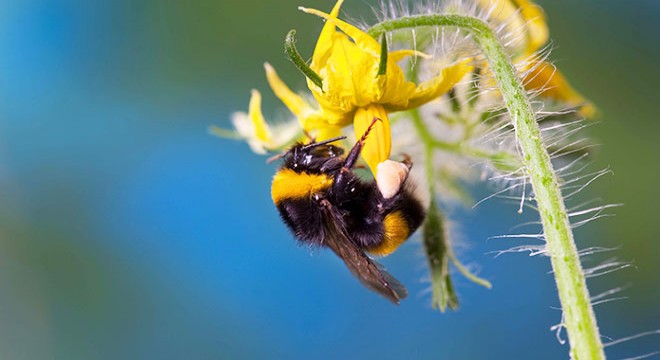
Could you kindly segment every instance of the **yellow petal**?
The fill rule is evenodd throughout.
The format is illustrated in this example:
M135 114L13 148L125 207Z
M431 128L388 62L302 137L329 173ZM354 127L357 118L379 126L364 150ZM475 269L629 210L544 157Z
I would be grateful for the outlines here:
M487 11L489 18L501 23L507 23L509 28L522 29L520 22L522 19L517 12L517 8L513 1L514 0L477 0L480 7Z
M310 89L322 109L337 114L344 114L349 116L339 116L337 120L348 120L348 124L352 121L353 113L357 107L366 106L374 102L379 102L383 93L383 84L385 83L381 77L377 77L379 63L379 59L363 51L344 34L336 32L332 50L325 64L317 71L323 79L324 88L322 92L316 87L310 84ZM388 76L396 71L388 71ZM403 78L403 74L399 75Z
M388 53L388 60L392 59L391 60L396 63L397 62L409 56L416 56L421 57L425 59L429 59L433 56L427 54L420 51L412 50L396 50Z
M429 56L418 51L406 50L393 51L389 53L385 76L378 76L375 88L374 95L371 102L376 102L382 104L387 108L403 108L407 106L409 102L409 98L413 95L417 86L415 83L406 80L403 70L397 63L403 58L407 56L420 56L425 58Z
M304 12L318 16L326 19L326 27L328 23L332 23L332 25L337 27L353 40L358 47L362 50L377 58L380 58L380 43L363 31L356 27L338 19L335 15L325 13L315 9L311 9L300 7L299 9Z
M342 113L336 113L329 111L322 111L313 109L302 97L295 93L284 83L270 64L266 63L264 65L268 81L274 93L298 119L302 127L307 131L311 133L327 126L333 127L339 124L346 125L350 124L351 119L347 119ZM333 133L337 131L333 130L328 133Z
M356 139L360 139L364 134L375 117L381 119L374 124L365 142L361 155L368 165L375 177L377 173L377 165L381 162L388 159L391 151L391 133L389 121L387 113L381 105L373 104L364 108L358 108L355 113L354 120L354 131Z
M326 126L321 128L314 134L316 141L322 141L341 136L341 127L339 126Z
M544 13L541 7L528 0L513 0L519 9L523 18L526 23L527 35L527 44L526 55L529 56L538 50L548 42L549 38L549 32Z
M310 134L316 136L317 139L321 139L318 134L324 133L331 134L338 134L342 127L348 125L352 120L352 116L348 123L345 121L336 121L336 115L327 111L319 110L308 114L306 117L299 119L300 124L305 131ZM331 130L327 130L326 128L331 128ZM331 135L327 138L333 137Z
M549 32L543 11L540 7L529 0L478 0L481 7L489 11L491 18L506 25L509 30L515 32L524 32L525 42L521 51L523 52L520 57L524 58L534 53L548 42L549 38Z
M327 58L332 48L333 40L333 36L336 31L335 26L332 22L326 22L318 38L312 58L311 68L315 71L318 71L319 66L327 61ZM341 6L344 0L338 0L331 12L329 16L337 17Z
M356 105L360 103L359 97L367 95L359 88L363 77L362 72L367 71L362 64L365 64L363 53L346 37L342 35L338 35L333 45L333 50L319 73L324 80L324 93L315 92L315 97L322 108L330 109L339 112L351 112Z
M283 82L274 69L269 63L265 63L264 65L268 81L274 93L288 108L292 113L299 117L303 117L305 113L311 110L311 109L304 99L295 93Z
M258 140L264 143L268 143L271 141L272 137L270 130L263 116L261 109L261 97L260 92L256 90L252 90L249 105L248 116L250 120L254 126L255 136Z
M580 113L586 117L592 117L596 115L597 111L595 107L570 85L562 73L551 64L546 62L537 62L528 64L528 71L524 79L525 87L529 90L541 90L541 96L565 102L571 105L580 107Z
M439 76L418 85L414 92L410 95L409 100L407 105L402 107L392 107L388 106L388 109L393 111L398 110L405 110L418 107L441 96L455 86L464 76L474 69L470 64L473 60L468 58L457 63L444 68Z
M326 43L325 52L322 58L316 57L316 70L323 80L323 92L308 81L309 87L321 108L332 113L349 115L351 119L356 108L368 106L373 103L377 103L403 107L407 105L409 95L414 92L415 84L406 81L402 69L395 63L405 57L413 55L426 56L422 53L409 50L394 51L389 54L385 76L378 76L381 48L381 44L366 33L356 27L336 18L333 14L329 15L317 10L301 8L305 12L325 18L326 24L331 24L333 30L337 26L342 32L336 31L329 35L325 34L319 39L319 43ZM346 121L346 116L336 116L337 120Z

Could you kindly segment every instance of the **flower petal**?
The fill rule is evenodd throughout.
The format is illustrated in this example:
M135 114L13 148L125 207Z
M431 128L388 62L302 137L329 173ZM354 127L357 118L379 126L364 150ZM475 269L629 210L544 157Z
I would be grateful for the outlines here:
M540 7L529 0L478 0L480 6L489 12L489 17L499 22L504 23L510 32L524 32L525 42L520 50L522 53L518 55L523 58L527 57L537 51L549 41L549 32L543 11Z
M417 56L421 57L425 59L430 59L432 56L417 50L396 50L388 53L388 60L390 60L396 63L397 62L409 56Z
M318 10L299 7L299 9L306 13L312 14L326 19L326 27L328 23L332 23L332 25L337 27L353 40L360 49L379 59L381 47L379 42L358 28L343 21L337 18L336 15L331 14L327 14ZM320 37L319 42L322 40Z
M439 76L419 84L409 98L408 105L401 107L395 107L387 106L388 110L394 111L412 109L420 106L439 97L448 91L458 83L464 76L474 69L470 64L473 60L468 58L457 63L444 68Z
M341 128L347 125L344 121L337 123L335 117L336 115L323 110L319 110L308 114L305 118L299 118L299 122L304 130L305 131L320 141L334 137L339 136L341 132Z
M325 64L317 71L323 79L323 91L308 83L311 90L321 109L330 114L334 114L334 119L328 121L336 124L340 122L346 125L351 123L355 109L376 102L381 102L387 78L396 76L398 70L398 75L403 82L403 72L388 61L388 67L387 76L378 76L379 59L363 51L343 33L336 32L332 50ZM414 84L410 87L414 89Z
M331 34L323 33L317 44L324 42L328 47L322 57L317 57L314 61L314 67L323 80L323 92L312 86L309 86L321 108L333 113L350 115L350 119L356 107L365 106L373 102L377 102L383 94L382 83L377 77L381 47L377 41L359 29L338 19L332 14L327 14L320 11L300 7L302 11L319 16L326 19L325 31L329 25L333 30ZM343 32L336 31L334 27L339 27Z
M597 113L597 108L572 87L562 73L552 64L545 62L533 62L527 65L528 70L524 78L525 87L529 90L541 90L541 96L565 102L571 105L580 107L580 113L587 118L594 117Z
M231 121L237 133L239 138L245 139L248 143L253 152L260 154L265 154L270 147L272 140L271 131L264 118L261 111L261 94L256 90L252 90L252 93L249 104L249 110L247 114L243 112L237 112L232 115Z
M276 96L283 102L292 113L299 117L303 117L306 113L312 110L310 106L306 103L304 99L292 91L280 78L273 67L269 63L265 63L264 66L268 82Z
M341 127L339 126L323 126L325 127L321 127L315 135L316 142L317 141L322 141L341 136Z
M364 134L375 117L380 119L373 126L365 142L361 155L368 165L375 177L377 173L377 165L383 161L388 159L391 151L391 133L389 120L386 110L380 105L374 104L364 108L358 108L355 113L354 120L354 131L356 139L360 139Z
M549 41L549 32L544 12L541 7L528 0L512 0L518 8L524 21L526 22L527 38L527 45L526 54L530 55L537 51Z
M254 134L256 139L264 143L268 143L272 140L272 135L270 129L263 116L261 109L261 95L259 91L252 89L251 96L249 104L248 116L250 121L254 127Z
M408 56L419 56L425 58L431 57L423 53L412 50L399 50L389 52L386 71L384 75L379 75L376 83L374 87L376 91L371 91L374 95L371 100L374 102L382 104L387 108L398 108L405 107L409 104L409 99L414 93L417 86L415 83L406 80L403 70L397 63L404 58Z
M335 24L331 22L326 22L319 36L312 58L311 68L317 72L321 64L326 62L332 48L333 42L333 37L336 30ZM329 16L337 17L342 4L344 0L338 0L331 12Z

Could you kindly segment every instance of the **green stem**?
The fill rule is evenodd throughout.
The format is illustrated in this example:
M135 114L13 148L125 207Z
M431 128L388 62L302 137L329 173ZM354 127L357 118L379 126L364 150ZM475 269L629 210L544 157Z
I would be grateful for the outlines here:
M548 252L550 256L560 300L564 314L564 325L567 331L571 348L571 358L579 360L590 359L604 359L605 357L594 313L590 302L584 274L577 251L560 187L548 153L543 143L535 115L524 87L502 45L492 30L482 21L473 17L457 15L426 15L401 18L380 23L370 29L369 34L376 38L388 31L427 26L450 26L460 28L470 33L485 57L496 79L511 118L523 157L523 161L530 177L543 226Z
M454 253L448 236L444 228L444 221L434 198L435 188L433 157L435 150L446 146L446 150L455 151L461 151L461 146L448 143L442 143L434 138L424 123L418 109L410 109L411 120L424 145L425 155L424 153L426 175L429 192L432 196L426 220L423 226L423 239L431 274L433 293L433 306L444 312L447 307L454 309L458 308L458 299L454 291L449 272L449 259L454 264L461 274L471 281L490 289L492 285L488 281L473 274L458 260ZM417 75L413 72L413 76Z
M426 218L422 227L424 249L426 253L431 276L432 292L432 306L444 312L448 307L453 310L457 309L459 305L459 301L454 289L449 270L449 259L448 254L450 247L447 237L444 220L433 197L432 197Z
M477 148L471 147L459 142L446 142L434 138L422 120L417 109L410 110L411 115L411 119L421 139L425 145L427 153L432 153L431 149L439 149L461 155L479 159L484 159L488 160L499 169L504 171L511 172L519 168L520 162L512 154L505 152L490 153ZM424 165L433 165L428 163Z
M424 155L426 179L431 195L435 192L435 184L433 172L433 153L435 141L431 134L424 124L418 110L416 109L410 110L411 120L424 145Z

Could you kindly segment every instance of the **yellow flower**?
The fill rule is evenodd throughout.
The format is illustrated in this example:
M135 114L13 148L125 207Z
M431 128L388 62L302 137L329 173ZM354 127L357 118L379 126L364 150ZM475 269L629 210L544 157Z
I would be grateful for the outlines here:
M298 118L305 130L314 134L319 141L337 134L342 127L353 124L356 138L360 138L375 116L380 119L374 127L362 151L362 155L375 176L377 164L389 158L391 145L391 135L387 113L415 108L437 98L452 88L472 68L468 63L469 59L444 68L439 76L420 84L416 84L406 80L403 71L396 63L411 55L426 56L411 50L401 50L388 52L384 72L380 71L381 45L378 41L356 27L337 18L343 0L339 0L329 14L313 9L300 8L304 12L316 15L327 20L318 39L310 67L322 78L322 89L308 79L308 85L319 106L316 110L298 95L292 92L280 79L270 65L266 64L266 71L269 82L275 93Z
M314 136L319 141L339 136L341 132L341 126L337 125L330 125L325 119L322 111L314 108L302 97L290 90L277 74L273 67L266 62L264 65L268 82L274 93L298 119L299 122L303 129Z
M529 0L478 0L481 7L489 11L491 19L504 24L513 33L523 33L522 43L517 44L517 55L513 58L515 62L526 61L549 42L549 32L543 11L540 7ZM525 72L524 82L527 90L540 90L543 97L554 99L580 108L580 113L586 117L594 117L597 111L595 107L570 85L562 73L551 64L542 60L532 60L527 62L522 70Z
M261 110L261 94L256 90L252 90L249 106L247 114L243 112L237 112L232 115L232 123L235 129L236 133L232 134L226 130L211 126L210 131L221 137L236 137L246 140L253 152L260 154L264 154L268 151L279 150L293 140L300 132L300 128L296 122L281 123L277 125L272 129L266 122Z
M491 19L501 23L506 23L507 28L514 33L523 32L522 42L519 46L521 53L523 59L537 51L549 41L549 31L545 20L545 16L541 8L528 0L478 0L481 7L487 10L490 14Z

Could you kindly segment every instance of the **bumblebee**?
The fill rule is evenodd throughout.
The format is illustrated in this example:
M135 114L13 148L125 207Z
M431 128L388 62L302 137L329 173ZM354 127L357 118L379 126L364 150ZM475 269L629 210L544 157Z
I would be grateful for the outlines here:
M379 164L376 179L369 181L361 180L353 170L370 131L378 119L374 118L369 127L344 158L344 149L331 144L346 137L339 137L320 142L313 140L308 144L298 143L275 158L283 158L282 165L273 177L271 195L283 221L301 243L330 248L345 264L352 273L365 286L396 304L408 295L405 287L387 272L384 267L367 255L385 256L391 253L409 237L421 224L425 216L424 207L413 194L413 187L407 180L412 164L408 158L401 162L387 160Z

